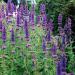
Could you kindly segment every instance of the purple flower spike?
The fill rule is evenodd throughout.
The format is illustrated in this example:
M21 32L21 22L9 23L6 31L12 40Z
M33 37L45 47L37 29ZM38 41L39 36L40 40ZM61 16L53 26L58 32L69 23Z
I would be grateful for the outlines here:
M63 17L61 13L60 13L58 17L58 25L61 26L62 24L62 17Z
M41 14L45 14L45 8L46 10L45 4L41 4L40 6L40 10Z
M51 49L52 55L56 55L57 45L56 47L55 43Z
M17 26L19 27L21 23L20 14L18 12L17 17Z
M11 40L12 44L15 44L15 37L13 27L11 31L10 30L11 34Z
M46 42L45 38L43 38L42 43L42 47L43 51L46 51Z
M51 37L50 30L49 30L46 36L46 39L49 43L51 41Z
M6 38L6 30L5 26L2 26L2 39L5 44Z
M60 61L58 61L56 65L56 75L62 75L62 69L61 68L62 66Z
M29 35L28 26L27 20L26 19L24 23L24 27L25 37L27 39L29 39Z
M45 29L47 25L47 16L45 15L43 15L43 24L42 24Z
M0 32L2 32L2 21L0 21Z
M66 57L63 53L63 55L61 55L61 62L62 68L62 72L66 72L66 65L67 59L66 61Z

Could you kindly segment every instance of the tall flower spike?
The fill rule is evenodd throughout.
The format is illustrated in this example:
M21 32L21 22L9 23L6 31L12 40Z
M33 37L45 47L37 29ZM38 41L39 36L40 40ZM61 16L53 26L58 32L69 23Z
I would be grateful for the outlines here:
M29 36L28 25L27 20L26 19L24 23L24 27L25 37L28 42L29 40Z
M13 27L10 32L11 32L11 43L14 44L15 44L15 37Z
M45 29L47 25L47 18L46 13L44 16L43 14L43 18L42 23L44 24L42 24Z
M62 71L61 66L62 68L61 63L60 61L57 61L56 68L56 75L62 75Z
M2 38L4 44L6 40L6 30L5 26L2 26Z
M61 62L62 68L62 72L66 72L66 60L67 62L66 57L63 53L61 56Z
M58 17L58 24L61 28L62 22L62 17L63 17L61 13L60 13Z
M0 21L0 32L2 32L2 21Z
M5 17L4 5L3 4L1 9L2 13L2 18L6 18Z
M18 10L17 17L17 27L19 27L21 23L21 21L19 12Z

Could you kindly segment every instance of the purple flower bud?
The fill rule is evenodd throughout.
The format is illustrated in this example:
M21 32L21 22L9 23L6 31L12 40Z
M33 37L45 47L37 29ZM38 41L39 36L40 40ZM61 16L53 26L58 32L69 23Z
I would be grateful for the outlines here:
M45 8L46 10L45 5L46 4L41 4L40 6L40 10L41 14L44 14L45 12Z
M41 18L39 14L37 17L37 23L40 24L40 23Z
M6 40L6 30L5 26L2 26L2 39L4 43Z
M62 14L60 13L58 17L58 25L61 26L62 24Z
M42 43L42 47L43 51L46 51L46 42L45 38L43 38Z
M11 34L11 41L13 45L15 42L15 37L13 27L11 31L10 30Z

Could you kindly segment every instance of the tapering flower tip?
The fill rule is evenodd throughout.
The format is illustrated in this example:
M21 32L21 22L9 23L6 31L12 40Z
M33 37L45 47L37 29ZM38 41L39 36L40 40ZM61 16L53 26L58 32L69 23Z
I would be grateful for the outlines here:
M10 30L11 34L11 39L10 39L12 44L15 44L15 38L14 29L13 28Z
M62 75L62 71L61 66L62 68L61 63L60 61L57 61L56 68L56 75Z
M7 3L8 15L11 14L12 15L13 14L12 7L12 3L10 2Z
M45 8L46 10L45 4L41 4L40 6L40 10L41 14L45 14Z
M45 38L43 38L42 43L42 47L43 51L46 51L46 42Z
M2 26L2 38L4 44L6 40L6 30L5 26Z
M29 36L28 25L27 20L26 19L24 23L24 27L25 37L28 42L29 40Z
M56 56L57 47L56 44L54 44L51 49L51 52L53 57Z
M47 16L45 15L43 15L43 19L42 23L44 24L42 24L45 29L47 25Z
M0 21L0 32L2 32L2 21Z
M58 15L58 25L61 26L62 24L62 17L63 17L61 13Z

